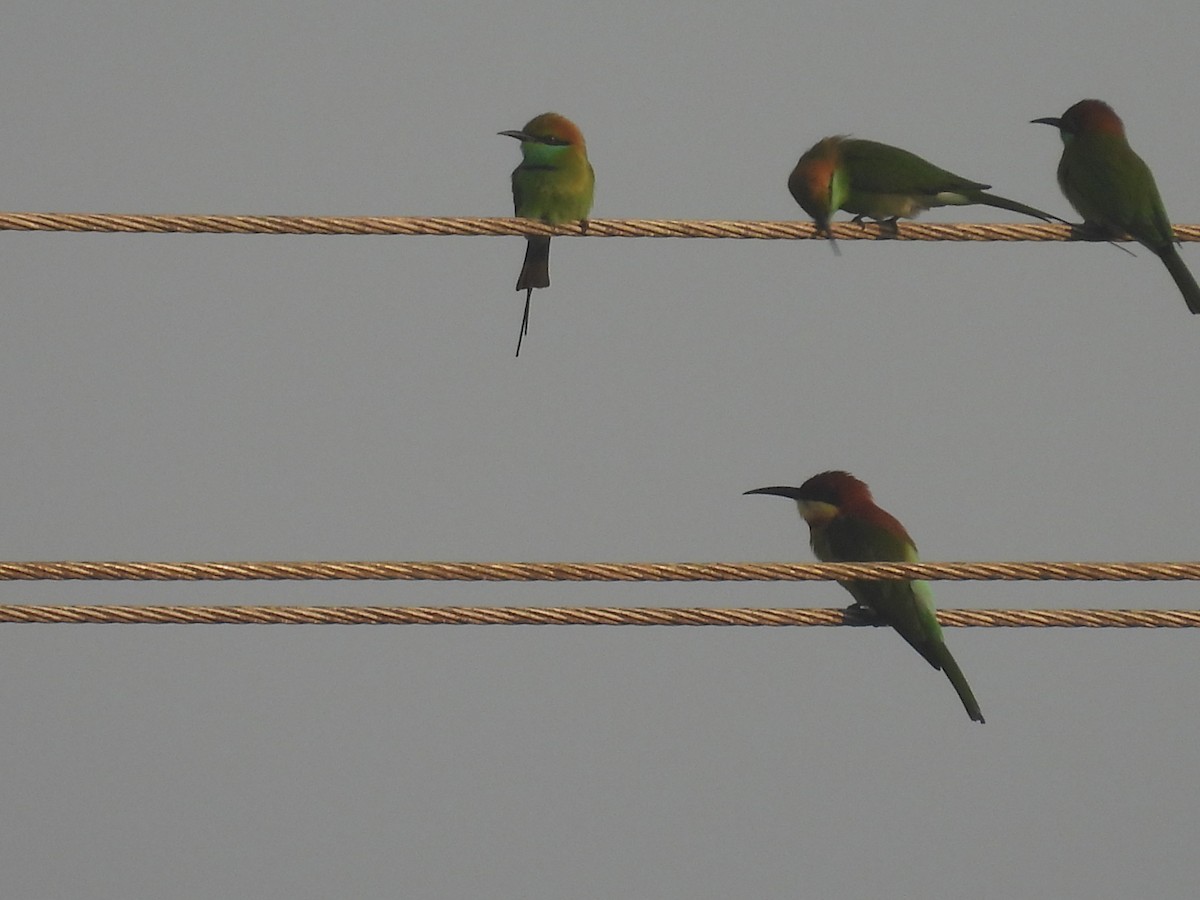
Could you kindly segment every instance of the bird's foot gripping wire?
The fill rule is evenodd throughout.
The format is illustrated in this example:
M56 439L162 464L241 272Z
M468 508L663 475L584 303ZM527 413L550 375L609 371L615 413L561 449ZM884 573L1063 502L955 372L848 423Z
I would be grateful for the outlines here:
M844 624L851 626L863 626L878 627L886 624L875 610L862 604L855 603L843 610Z
M899 236L898 219L897 215L889 218L872 220L878 229L879 235L879 239L891 239ZM851 222L858 225L863 231L867 230L868 225L865 214L860 214L853 217Z
M1127 247L1115 242L1116 238L1128 237L1124 232L1107 225L1085 221L1081 223L1065 223L1070 225L1073 238L1083 241L1096 242L1106 242L1136 258L1136 253Z

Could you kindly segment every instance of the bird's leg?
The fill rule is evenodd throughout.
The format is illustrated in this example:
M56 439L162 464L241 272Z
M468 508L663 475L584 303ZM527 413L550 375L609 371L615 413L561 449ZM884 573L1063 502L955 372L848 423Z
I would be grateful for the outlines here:
M1102 223L1084 221L1077 224L1071 223L1072 236L1079 240L1092 241L1108 241L1115 237L1123 236L1120 231Z
M865 626L878 627L886 624L876 610L866 605L855 602L845 609L843 613L845 625L854 626Z
M1086 221L1078 224L1071 223L1072 237L1082 241L1097 242L1106 242L1136 258L1136 253L1128 248L1115 242L1115 238L1128 236L1121 230L1105 224Z
M862 232L866 232L867 230L866 214L856 214L851 220L851 224L857 224ZM879 223L879 220L872 220L878 227Z
M883 219L873 218L872 220L878 229L881 238L897 236L899 232L897 223L898 217L892 217ZM861 229L865 231L867 229L866 214L858 214L852 218L851 222L859 225Z
M894 216L886 219L877 220L881 236L885 235L890 238L898 237L899 233L898 222L898 216Z
M580 219L579 224L580 230L582 234L586 234L588 229L589 223L587 219Z

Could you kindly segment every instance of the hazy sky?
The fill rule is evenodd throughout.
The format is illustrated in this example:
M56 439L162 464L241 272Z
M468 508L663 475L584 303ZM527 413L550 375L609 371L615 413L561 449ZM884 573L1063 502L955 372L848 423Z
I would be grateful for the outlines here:
M862 476L933 560L1196 560L1199 328L1156 258L1099 245L845 242L838 258L821 242L555 239L550 290L536 292L523 357L515 359L521 238L186 236L4 233L0 559L810 560L794 504L741 492L839 467ZM945 680L888 630L423 627L11 626L0 627L0 860L6 897L55 900L389 898L1187 898L1196 896L1200 715L1195 631L947 630L989 722L973 726ZM1196 0L858 4L738 3L82 2L14 0L0 16L1 205L9 210L320 215L509 215L516 142L495 134L555 109L582 127L597 174L595 217L798 219L784 181L800 153L823 135L848 132L900 145L1011 197L1068 216L1054 179L1059 136L1030 122L1092 95L1116 107L1178 222L1200 222ZM251 603L835 606L850 600L836 585L36 584L0 584L0 603ZM942 607L1196 607L1196 585L934 584ZM995 210L929 212L934 222L1014 220ZM1182 254L1200 275L1200 246Z

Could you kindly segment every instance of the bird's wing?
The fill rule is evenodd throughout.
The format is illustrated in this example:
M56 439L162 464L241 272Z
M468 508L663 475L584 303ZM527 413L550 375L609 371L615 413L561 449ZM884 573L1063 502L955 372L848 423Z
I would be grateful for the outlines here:
M841 149L843 162L850 175L853 190L870 193L909 193L923 195L987 189L990 185L972 181L941 168L906 150L870 140L853 139L843 142Z
M863 518L839 515L827 523L821 530L821 536L825 551L815 546L818 557L829 561L856 562L882 561L887 562L907 562L916 560L916 548L902 536Z
M1064 193L1088 222L1108 225L1127 232L1143 243L1153 248L1166 246L1174 242L1174 235L1152 175L1147 165L1124 141L1112 141L1103 136L1086 141L1078 137L1064 153L1060 163L1059 180Z
M848 581L840 582L858 603L870 607L888 624L897 630L934 668L941 669L942 665L936 647L943 641L929 584L923 580L890 581ZM823 530L821 547L814 546L818 558L849 562L918 562L919 558L915 546L908 540L874 523L844 516L833 519Z
M527 175L523 168L519 166L512 173L511 181L514 206L514 210L517 216L522 215L527 203L527 191L525 187L527 179Z

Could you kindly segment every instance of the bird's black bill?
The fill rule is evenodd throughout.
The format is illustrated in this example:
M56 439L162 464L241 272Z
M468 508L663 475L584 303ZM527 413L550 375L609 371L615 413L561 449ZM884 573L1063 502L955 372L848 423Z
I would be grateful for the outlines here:
M1062 124L1061 118L1053 117L1043 117L1030 120L1030 124L1045 124L1060 128L1061 128Z
M521 141L529 141L534 139L531 136L524 132L517 130L509 130L498 132L498 136L508 136Z
M744 492L744 495L759 494L771 495L784 497L795 500L803 499L800 488L796 487L782 486L773 486L755 489Z
M825 236L836 257L841 256L840 250L832 233L830 219L821 220L819 219L814 219L815 232L817 236Z

